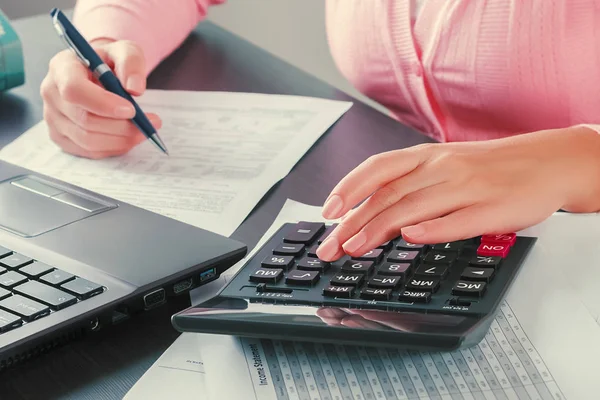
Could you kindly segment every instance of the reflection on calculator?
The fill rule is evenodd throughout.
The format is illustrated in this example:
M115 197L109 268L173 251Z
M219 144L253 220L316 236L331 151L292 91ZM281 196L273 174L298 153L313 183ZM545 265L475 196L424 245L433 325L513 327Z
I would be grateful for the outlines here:
M365 345L378 345L427 350L449 350L476 344L483 338L506 292L535 241L533 237L521 237L512 233L484 236L462 241L425 245L408 243L400 237L387 242L356 259L346 256L330 264L316 257L317 246L336 228L319 222L300 222L296 224L285 224L266 242L221 291L216 298L175 315L173 319L174 326L181 331L233 334L241 336Z

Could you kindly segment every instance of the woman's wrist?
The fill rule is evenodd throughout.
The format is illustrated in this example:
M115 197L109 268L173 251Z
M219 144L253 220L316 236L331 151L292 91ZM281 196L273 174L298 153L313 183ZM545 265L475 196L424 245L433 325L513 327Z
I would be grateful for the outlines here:
M566 194L563 209L573 212L600 212L600 134L592 128L584 126L575 126L563 129L556 132L563 139L558 142L563 144L557 149L557 153L564 157L565 170L562 176Z

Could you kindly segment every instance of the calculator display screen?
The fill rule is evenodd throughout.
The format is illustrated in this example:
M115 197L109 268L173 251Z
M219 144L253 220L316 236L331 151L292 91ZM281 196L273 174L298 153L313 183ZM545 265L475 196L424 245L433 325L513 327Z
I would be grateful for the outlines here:
M238 298L216 298L184 311L181 315L196 319L200 327L204 324L199 320L205 320L206 324L229 321L237 321L240 325L268 323L267 324L323 327L328 326L343 330L348 329L359 329L373 331L400 331L408 333L435 334L460 334L476 323L479 319L471 316L440 314L431 313L393 312L365 309L330 307L321 307L298 305L285 305L254 303Z

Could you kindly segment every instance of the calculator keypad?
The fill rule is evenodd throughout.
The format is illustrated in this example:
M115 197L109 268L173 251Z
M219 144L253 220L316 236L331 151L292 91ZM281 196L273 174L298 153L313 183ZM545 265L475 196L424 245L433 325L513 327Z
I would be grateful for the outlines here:
M334 229L321 223L302 222L294 225L289 224L287 230L282 230L261 250L259 255L245 266L249 271L240 290L246 291L238 296L259 298L265 301L286 302L286 298L293 298L292 303L297 304L296 299L313 304L329 304L328 300L351 300L347 307L360 307L361 302L375 308L379 303L387 310L396 305L401 308L411 304L426 307L430 304L437 304L438 310L444 307L455 308L476 303L485 297L490 286L499 285L497 276L517 239L514 234L496 235L487 239L479 238L444 243L422 244L412 244L401 238L393 239L358 257L345 256L333 262L324 262L316 256L318 247ZM253 284L257 287L257 296L252 296Z

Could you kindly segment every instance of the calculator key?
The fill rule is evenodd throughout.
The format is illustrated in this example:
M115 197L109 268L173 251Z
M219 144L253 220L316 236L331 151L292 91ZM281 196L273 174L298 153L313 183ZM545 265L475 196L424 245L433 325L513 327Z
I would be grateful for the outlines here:
M333 231L338 225L339 224L335 224L328 226L321 236L319 238L317 242L319 244L321 244Z
M439 279L422 279L414 278L409 280L405 288L409 290L424 291L431 292L436 292L439 287Z
M431 293L427 292L408 290L403 290L399 295L399 301L406 302L424 303L428 303L431 299Z
M490 282L493 278L495 273L493 268L481 268L467 267L462 273L460 278L463 280L476 281Z
M289 243L302 243L304 244L313 242L325 229L325 224L320 222L299 222L293 226L284 238L284 242Z
M431 251L424 257L423 261L424 263L433 264L442 264L449 265L453 263L456 259L458 255L451 253L447 253L436 251Z
M5 332L22 325L22 318L16 315L0 309L0 333Z
M283 275L283 269L277 269L271 268L267 269L263 268L260 268L257 270L248 277L251 282L264 283L276 283L280 280Z
M393 289L397 287L401 282L401 278L397 276L390 276L376 275L368 281L368 287L377 288L386 288Z
M279 268L287 270L293 265L294 257L292 256L268 256L262 261L261 266L264 268Z
M432 249L437 251L444 252L460 253L462 250L464 246L465 242L463 241L458 241L454 242L440 243L433 245Z
M273 250L273 254L276 255L286 255L297 256L301 255L304 251L306 247L302 244L281 243L277 248Z
M494 256L504 258L508 255L510 248L509 244L493 244L481 243L477 251L477 256Z
M419 258L420 251L393 250L389 254L387 258L387 262L406 262L412 264L415 260Z
M476 282L462 281L458 281L454 286L452 290L452 294L455 295L460 296L481 297L484 293L486 289L486 282Z
M64 271L57 269L41 277L40 280L46 283L50 284L54 286L58 286L72 279L74 279L74 275Z
M29 281L14 288L15 292L49 305L52 309L57 310L63 309L77 302L77 299L72 295L45 284L35 281Z
M317 258L317 250L319 246L318 245L314 245L309 249L308 254L309 257Z
M12 255L0 259L0 265L1 265L10 269L14 269L19 268L32 262L33 260L30 258L17 253L13 253Z
M362 273L368 276L373 271L373 267L374 263L371 261L363 261L347 260L343 265L341 269L343 272L354 273Z
M323 296L330 297L351 298L354 294L354 287L350 286L337 286L329 285L323 289Z
M319 279L319 271L308 271L296 270L288 273L286 277L285 283L287 284L308 285L312 285L316 283Z
M11 250L6 248L2 246L0 246L0 258L6 257L7 256L11 254L12 254L12 252Z
M506 244L512 247L516 241L516 233L506 233L508 234L488 235L483 235L481 238L481 243L494 244Z
M476 267L484 268L492 268L497 269L501 261L501 257L493 256L475 256L469 261L469 265Z
M392 245L392 241L387 241L381 244L376 248L381 249L384 251L387 251L390 247Z
M377 273L381 275L387 275L400 276L404 279L410 272L411 268L411 264L407 263L384 263L377 269Z
M352 286L357 287L361 285L363 281L363 274L348 274L340 273L342 274L337 274L332 277L330 284L336 286Z
M36 261L19 269L19 272L31 278L37 278L53 270L53 267L41 262Z
M50 308L45 305L17 294L0 301L0 307L8 311L21 317L28 322L44 316L50 314Z
M8 290L0 287L0 300L1 300L13 294Z
M301 270L316 271L325 272L329 269L330 263L320 260L316 258L304 258L298 262L297 269Z
M448 267L444 265L432 265L422 264L416 269L415 273L415 277L424 278L429 278L429 277L441 279L445 278L448 272Z
M11 288L23 282L27 281L27 277L15 271L8 271L0 276L0 286L7 288Z
M422 249L426 248L426 245L422 244L416 244L410 243L403 239L401 239L396 246L397 249L404 250L409 250Z
M392 289L381 289L369 288L365 288L360 292L360 297L367 300L389 300L392 295Z
M383 250L381 249L373 249L359 257L356 257L352 259L363 261L371 261L377 263L379 262L382 256Z
M76 278L60 286L61 289L65 290L74 295L82 299L86 299L103 292L103 287L97 284L82 278Z

